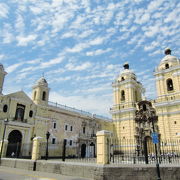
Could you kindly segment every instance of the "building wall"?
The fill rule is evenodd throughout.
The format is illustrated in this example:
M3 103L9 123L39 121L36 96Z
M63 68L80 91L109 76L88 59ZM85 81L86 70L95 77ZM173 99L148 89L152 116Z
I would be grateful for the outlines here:
M4 122L5 119L8 119L8 123L6 126L6 130L5 139L8 139L9 135L12 131L17 130L22 134L22 144L28 143L32 143L32 139L37 136L43 138L42 141L46 142L46 134L48 130L50 132L50 136L49 141L51 144L61 142L65 139L67 140L67 146L77 146L81 147L83 143L87 144L92 142L96 145L96 135L97 131L99 131L103 129L108 130L112 130L112 123L106 119L100 118L90 114L81 113L81 111L77 112L70 109L70 107L66 108L65 106L60 107L56 104L52 105L45 105L45 103L39 104L35 104L24 92L20 91L15 93L0 96L0 120L1 118L0 125L0 138L2 138L5 125ZM16 112L18 105L24 105L25 109L23 121L15 119L16 115ZM7 112L3 112L4 105L7 105ZM34 111L32 117L29 116L30 111Z

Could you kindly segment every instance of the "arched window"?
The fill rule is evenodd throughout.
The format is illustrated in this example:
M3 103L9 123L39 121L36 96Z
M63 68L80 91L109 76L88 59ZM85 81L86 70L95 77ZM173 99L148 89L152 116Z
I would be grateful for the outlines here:
M29 112L29 117L33 117L33 111L31 109Z
M167 79L166 84L167 82L167 91L172 91L173 89L173 83L172 79Z
M123 89L121 92L121 101L124 101L125 99L125 91Z
M43 93L42 100L45 101L46 99L46 92L44 90Z
M169 64L165 64L165 69L168 69L169 68Z
M26 106L18 104L16 109L15 120L22 121L23 121L24 117L25 107Z
M5 104L3 107L3 112L7 112L8 108L9 107Z
M36 98L36 90L34 93L34 101Z
M146 111L147 109L146 105L144 103L143 105L143 111Z

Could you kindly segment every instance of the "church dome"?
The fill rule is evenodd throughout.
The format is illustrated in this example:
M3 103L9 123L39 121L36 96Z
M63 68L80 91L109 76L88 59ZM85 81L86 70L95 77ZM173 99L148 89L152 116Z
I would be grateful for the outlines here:
M45 78L43 77L42 77L35 83L38 85L44 86L48 87L48 84Z
M118 81L123 81L128 79L132 79L136 80L136 76L133 71L129 69L129 65L127 62L123 65L124 69L120 74L118 78Z
M171 67L176 66L180 64L179 59L176 57L171 55L171 49L170 48L166 48L165 51L165 56L161 61L159 66L159 70L162 70L167 69Z

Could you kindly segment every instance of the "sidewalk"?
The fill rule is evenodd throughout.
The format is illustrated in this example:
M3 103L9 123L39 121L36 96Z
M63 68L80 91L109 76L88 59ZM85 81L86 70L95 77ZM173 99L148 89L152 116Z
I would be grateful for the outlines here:
M66 176L58 174L46 173L47 172L30 171L21 169L5 167L6 166L0 166L0 179L3 180L92 180L92 179L76 177L72 176Z

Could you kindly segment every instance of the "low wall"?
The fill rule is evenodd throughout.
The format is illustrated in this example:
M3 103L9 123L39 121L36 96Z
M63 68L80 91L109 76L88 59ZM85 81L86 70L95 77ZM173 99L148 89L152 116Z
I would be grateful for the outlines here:
M71 176L76 176L94 179L95 180L132 180L130 179L137 180L153 180L157 179L155 164L151 165L105 165L103 166L101 165L84 163L66 162L38 160L36 163L36 171L39 171L59 174ZM180 178L180 165L171 165L167 164L169 165L160 165L161 180L179 180ZM24 169L29 170L33 170L34 163L35 162L31 160L17 159L13 159L3 158L1 162L2 167L3 166L8 166L8 167Z
M40 160L42 161L37 161L36 170L39 171L45 171L47 172L59 174L72 176L76 176L90 178L94 179L94 173L99 169L95 164L91 165L90 165L87 163L78 163L72 162L74 163L68 162L55 162L51 161L51 162L44 161Z
M156 170L155 165L145 165L137 166L131 165L133 166L123 167L115 167L107 166L103 167L103 171L100 177L99 175L98 175L93 178L96 180L132 180L130 179L137 180L156 180L157 178ZM179 180L180 178L180 166L174 166L172 165L167 167L163 166L160 167L161 180Z
M15 168L30 170L33 170L34 162L35 161L25 159L21 159L9 158L2 158L1 161L1 165L4 166Z

